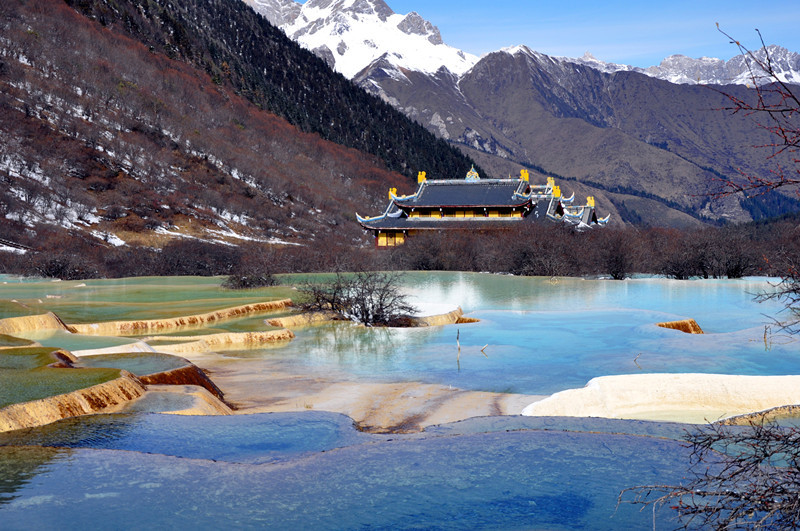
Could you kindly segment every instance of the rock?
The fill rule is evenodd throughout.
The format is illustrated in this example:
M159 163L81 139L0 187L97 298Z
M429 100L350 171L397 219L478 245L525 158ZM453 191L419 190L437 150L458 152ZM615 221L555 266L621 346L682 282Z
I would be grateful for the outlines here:
M144 385L133 375L126 371L122 371L121 376L117 379L84 389L47 398L23 403L15 404L0 409L0 432L45 425L66 418L94 413L116 411L122 405L143 395L146 389Z
M683 320L657 323L656 325L663 328L679 330L686 333L693 334L704 334L703 331L694 319L687 319Z

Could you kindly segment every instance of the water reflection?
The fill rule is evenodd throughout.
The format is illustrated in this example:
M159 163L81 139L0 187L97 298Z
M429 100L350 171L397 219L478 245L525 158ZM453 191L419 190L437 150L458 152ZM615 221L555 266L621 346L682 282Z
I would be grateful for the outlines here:
M67 455L68 451L45 448L21 446L0 448L0 513L3 506L25 497L25 490L36 476L49 470L48 466L55 458Z
M135 526L309 528L414 528L639 529L652 526L651 513L625 504L616 510L619 490L644 483L676 483L686 474L687 454L678 441L684 427L672 424L583 419L484 418L433 428L422 434L379 436L356 433L349 418L318 412L302 414L237 416L216 418L137 414L87 417L2 435L0 444L0 527L7 529L90 527L101 521L108 528ZM230 358L263 358L301 374L338 374L354 380L419 381L448 384L458 388L540 394L581 386L594 376L647 372L715 372L745 374L794 374L800 358L796 341L763 350L763 325L779 305L753 303L750 294L769 287L764 280L684 282L648 279L621 282L527 278L457 273L411 273L405 286L421 306L452 308L459 305L480 323L415 329L364 328L343 322L296 329L295 340L259 350L222 353ZM189 315L277 295L280 291L241 293L220 291L218 279L150 279L0 285L0 312L53 310L68 322ZM709 334L692 336L654 326L657 321L694 317ZM221 330L261 329L263 320L251 318L214 325ZM676 527L668 508L655 514L657 528ZM71 450L40 448L34 445L63 446ZM53 335L59 347L70 338ZM462 349L458 367L456 333Z
M118 429L117 422L131 423L129 435L117 439L85 437L68 424L32 435L31 442L81 444L94 448L122 447L127 450L76 449L41 468L11 447L0 447L0 462L12 462L23 472L0 511L4 529L86 527L101 520L106 527L177 525L181 528L229 526L280 529L428 528L451 529L546 529L589 528L593 529L650 528L653 514L626 504L615 507L621 489L642 483L671 483L685 474L686 450L676 440L611 433L560 430L552 424L547 431L519 425L536 419L494 419L490 430L475 424L445 428L441 433L385 437L345 434L341 420L319 414L302 419L295 414L283 414L268 419L275 429L263 431L266 415L179 420L179 431L170 428L176 420L148 414L142 422L124 417L82 423L94 435ZM326 441L322 448L344 442L344 446L336 450L295 453L312 440L317 444ZM654 513L657 528L674 527L673 514L667 509ZM276 451L296 456L277 465L267 457ZM625 423L619 421L604 428L625 433ZM38 474L34 482L23 471L36 469ZM165 450L183 457L157 455ZM286 447L276 448L282 437Z

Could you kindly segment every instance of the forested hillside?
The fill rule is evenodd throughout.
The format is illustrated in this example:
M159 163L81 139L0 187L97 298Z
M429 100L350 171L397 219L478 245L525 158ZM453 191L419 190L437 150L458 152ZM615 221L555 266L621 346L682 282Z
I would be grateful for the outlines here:
M114 31L124 32L169 57L183 60L207 72L216 83L230 85L239 93L260 107L283 117L304 131L318 133L325 139L375 155L385 161L389 169L411 176L424 169L432 178L448 178L466 173L471 163L466 157L389 105L357 88L348 80L331 70L325 62L292 41L243 2L235 0L127 0L64 0L76 9Z
M0 4L0 134L0 238L38 249L81 244L120 251L134 245L159 248L180 237L237 245L247 241L286 243L325 241L358 246L368 241L353 217L356 211L369 212L383 208L387 187L410 191L417 170L466 172L471 162L419 126L333 72L237 0L174 4L110 2L85 2L75 8L60 0L12 1ZM334 138L362 148L347 147L325 138Z

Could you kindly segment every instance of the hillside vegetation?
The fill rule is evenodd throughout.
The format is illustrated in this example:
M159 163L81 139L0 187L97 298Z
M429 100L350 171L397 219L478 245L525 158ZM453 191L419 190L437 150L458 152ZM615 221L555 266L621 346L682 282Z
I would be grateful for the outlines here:
M169 57L180 59L208 73L215 82L233 87L235 91L262 108L283 117L303 131L319 133L325 139L375 155L385 162L390 170L414 177L419 169L441 178L465 174L471 163L467 158L389 105L359 89L346 79L329 68L326 63L307 50L301 48L243 2L235 0L164 0L160 1L92 0L65 0L68 4L106 27L127 34Z
M390 164L410 175L418 168L396 163L406 155L423 169L469 167L470 161L420 127L333 73L237 0L176 5L144 4L141 10L126 2L84 2L77 7L97 19L93 21L59 0L13 1L0 4L0 130L4 139L0 146L0 237L38 249L67 236L107 248L131 243L160 248L178 236L237 244L249 240L296 243L330 238L356 245L366 240L353 215L382 208L387 187L410 190L411 179L389 168ZM375 155L324 139L347 133L355 145L355 128ZM227 41L240 46L233 51Z

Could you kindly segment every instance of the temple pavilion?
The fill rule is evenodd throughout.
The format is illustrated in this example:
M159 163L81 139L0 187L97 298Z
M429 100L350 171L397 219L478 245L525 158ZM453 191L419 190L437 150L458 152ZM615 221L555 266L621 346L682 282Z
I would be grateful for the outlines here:
M582 228L606 225L610 216L599 220L595 212L594 197L588 197L585 205L573 206L574 194L568 198L562 197L560 189L550 177L545 185L531 185L528 170L522 169L518 179L481 179L473 166L464 179L439 180L427 179L424 171L418 174L418 189L415 194L399 196L395 187L389 190L389 204L383 214L373 217L356 216L363 228L374 233L377 247L388 247L403 244L406 238L423 231L508 229L530 220L546 220L567 222Z

